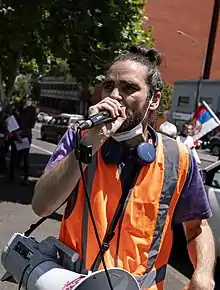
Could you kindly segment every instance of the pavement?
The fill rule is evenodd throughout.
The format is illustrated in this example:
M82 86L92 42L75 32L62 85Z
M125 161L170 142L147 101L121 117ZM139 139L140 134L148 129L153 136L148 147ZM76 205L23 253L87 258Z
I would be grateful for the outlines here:
M48 160L57 145L46 142L40 141L40 124L37 124L33 130L33 143L31 147L30 154L31 167L29 180L30 182L29 186L25 187L20 185L19 179L13 183L9 182L2 176L0 176L0 252L11 236L15 232L24 232L30 225L30 224L35 222L39 219L33 212L31 208L31 203L34 187L37 181L41 175ZM178 260L176 268L175 263L168 267L165 290L178 290L183 288L189 281L185 275L190 275L190 265L184 262L185 271L181 271L185 274L180 274L182 263L182 261L178 259L179 253L175 255L174 260ZM39 241L50 235L57 236L59 231L59 226L62 215L62 209L57 213L55 214L35 231L34 235ZM199 154L202 161L202 167L206 166L211 163L217 160L216 157L211 156L208 152L201 151ZM4 283L0 283L0 290L13 290L18 289L18 285L6 282ZM4 270L0 264L0 277L4 274Z

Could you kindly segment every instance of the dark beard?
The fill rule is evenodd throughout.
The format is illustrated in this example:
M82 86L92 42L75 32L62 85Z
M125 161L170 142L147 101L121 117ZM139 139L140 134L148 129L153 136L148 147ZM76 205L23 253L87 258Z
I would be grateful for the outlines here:
M120 128L115 132L117 133L121 133L127 131L129 131L136 127L138 124L142 123L143 120L145 116L148 105L148 102L141 110L137 109L133 111L129 108L126 108L126 112L127 118L123 123Z

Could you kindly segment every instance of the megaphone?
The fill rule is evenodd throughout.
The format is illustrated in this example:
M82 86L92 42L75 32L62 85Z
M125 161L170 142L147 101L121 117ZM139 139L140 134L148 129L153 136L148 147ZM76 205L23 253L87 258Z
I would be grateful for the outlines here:
M23 289L30 290L80 290L95 290L100 289L105 290L110 289L106 275L104 270L97 271L86 275L65 269L62 265L61 258L65 256L73 263L79 262L79 255L54 237L49 237L39 243L34 238L25 236L16 232L8 242L3 251L1 257L2 264L6 271L12 275L15 280ZM135 278L128 272L119 268L110 268L108 271L111 281L114 290L141 290Z

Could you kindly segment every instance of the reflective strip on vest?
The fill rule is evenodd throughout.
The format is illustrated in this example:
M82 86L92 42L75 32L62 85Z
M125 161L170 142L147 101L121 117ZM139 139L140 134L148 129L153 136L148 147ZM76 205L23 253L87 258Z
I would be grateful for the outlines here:
M148 288L155 284L156 284L164 280L165 280L166 273L166 269L167 265L165 265L161 267L161 268L153 270L150 272L143 275L145 276L135 276L136 279L138 283L142 290L143 289Z
M81 265L79 273L82 273L86 269L85 265L86 257L87 241L88 231L88 222L89 212L87 199L85 197L84 202L83 220L82 229L82 252ZM97 165L97 153L93 156L92 161L90 164L88 164L86 172L86 182L87 192L90 197L93 181L94 178Z
M179 150L177 142L166 136L162 134L162 138L164 149L164 177L162 190L159 205L159 209L153 238L151 246L148 255L148 263L146 271L144 275L137 278L142 288L149 288L153 285L165 279L166 269L166 265L162 266L161 268L156 270L152 270L160 249L162 234L165 225L170 203L174 194L178 179L179 154Z

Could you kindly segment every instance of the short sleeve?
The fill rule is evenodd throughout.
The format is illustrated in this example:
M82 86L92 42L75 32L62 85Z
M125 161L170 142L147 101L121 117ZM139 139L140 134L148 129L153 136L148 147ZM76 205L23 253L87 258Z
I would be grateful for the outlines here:
M191 169L182 191L181 195L176 207L173 219L173 222L176 224L181 223L192 220L199 220L206 219L212 216L211 210L208 199L198 167L194 157L190 154L191 164Z
M74 127L72 127L68 129L61 139L56 148L54 152L50 158L46 166L45 170L47 170L53 167L53 165L57 163L63 159L75 148L76 142L76 128Z

